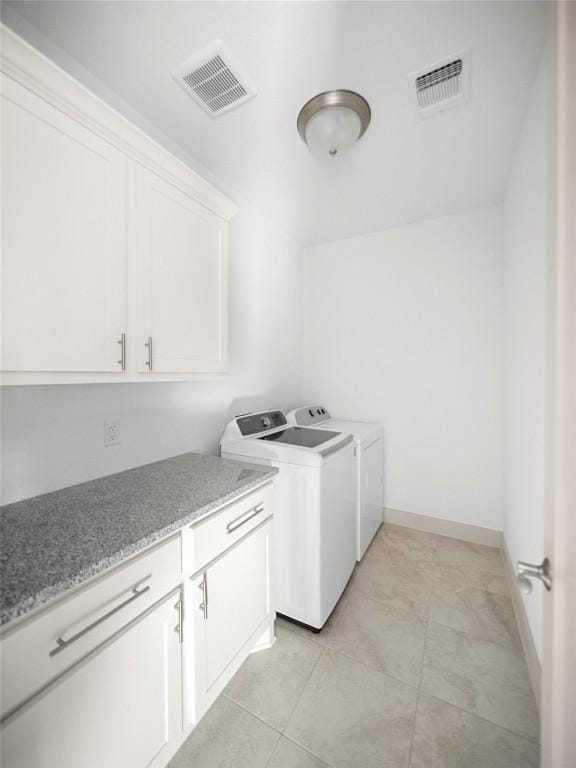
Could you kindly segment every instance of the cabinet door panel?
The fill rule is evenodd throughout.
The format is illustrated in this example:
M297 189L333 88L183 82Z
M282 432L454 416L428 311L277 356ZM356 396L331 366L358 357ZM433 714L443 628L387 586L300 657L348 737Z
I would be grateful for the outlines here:
M137 253L139 280L139 327L140 371L149 371L148 354L143 345L149 336L153 338L153 372L169 372L223 371L226 363L226 223L168 182L142 168L137 169Z
M2 765L6 768L104 768L161 768L181 736L180 644L177 631L178 613L174 608L179 596L173 594L109 645L67 675L44 695L38 697L5 725L2 731Z
M126 253L125 232L126 160L120 152L77 122L6 76L3 81L2 148L3 209L3 286L2 291L3 371L121 372L119 338L125 330L125 281Z
M196 724L225 686L250 652L254 643L258 640L258 633L270 618L272 609L270 559L272 522L268 521L207 568L206 572L187 583L186 626L190 628L185 634L185 716L187 724ZM206 616L202 603L207 595Z
M245 643L267 617L270 609L269 580L269 536L263 527L247 538L207 570L208 606L208 617L206 623L206 649L205 686L209 689Z

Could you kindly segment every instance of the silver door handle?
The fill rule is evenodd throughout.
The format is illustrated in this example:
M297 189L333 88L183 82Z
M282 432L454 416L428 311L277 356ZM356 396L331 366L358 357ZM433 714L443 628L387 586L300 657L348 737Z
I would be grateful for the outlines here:
M153 370L153 340L150 335L144 345L148 351L148 358L145 364L148 368L150 372Z
M525 594L529 594L532 590L532 583L529 579L537 579L541 581L548 592L552 587L552 579L550 571L550 561L545 557L541 564L537 565L521 561L518 561L516 565L517 579L521 589Z
M122 333L120 338L117 343L120 345L121 349L120 355L120 359L117 363L121 366L121 370L126 371L126 334Z
M204 572L201 583L197 587L202 591L203 595L203 602L199 605L199 609L203 611L203 617L206 621L208 618L208 595L207 576L206 572Z
M53 657L74 643L82 637L110 618L149 591L151 587L148 585L142 589L138 589L142 583L151 578L151 574L149 574L130 589L131 596L118 605L83 628L68 638L64 637L68 632L63 632L61 636L56 639L56 647L49 652L49 657Z
M264 511L264 508L262 504L257 505L228 523L226 527L227 533L230 533L236 530L253 518Z

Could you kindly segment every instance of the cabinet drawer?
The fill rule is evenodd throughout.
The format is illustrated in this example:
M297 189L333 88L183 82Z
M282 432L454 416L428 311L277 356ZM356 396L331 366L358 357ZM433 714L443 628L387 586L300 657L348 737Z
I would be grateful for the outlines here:
M273 484L267 484L226 507L212 516L191 526L188 530L183 532L183 546L184 572L191 573L199 570L272 515L273 491Z
M1 639L0 650L3 683L2 718L95 648L125 626L179 583L181 575L181 540L179 535L140 556L136 557L47 611L9 632Z

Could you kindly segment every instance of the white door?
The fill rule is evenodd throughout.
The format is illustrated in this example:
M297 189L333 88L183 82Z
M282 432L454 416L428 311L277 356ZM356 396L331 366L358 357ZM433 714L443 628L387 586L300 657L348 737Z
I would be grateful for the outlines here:
M121 336L125 331L125 285L126 251L125 235L126 161L122 153L71 118L4 75L2 86L2 337L3 343L2 370L10 371L121 372Z
M360 488L361 498L360 511L357 522L358 546L357 559L360 560L383 521L383 469L384 465L383 448L383 439L379 439L362 449Z
M7 722L1 732L2 768L162 768L179 742L182 730L180 642L179 637L177 604L180 594L173 594L107 646L66 674L45 694L39 696Z
M194 627L185 633L187 664L186 684L187 720L194 723L199 720L228 682L251 649L250 641L257 642L271 611L271 585L270 556L272 524L269 520L208 567L205 572L190 582L189 600L186 604L187 627ZM196 706L189 700L193 695Z
M549 364L547 416L549 426L546 459L547 492L546 505L545 551L551 562L552 590L545 593L544 610L543 692L542 707L542 768L567 768L576 764L576 503L576 168L576 3L551 3L553 37L550 45L554 91L550 162L552 170L550 186L552 190L549 299L550 307L548 332Z
M182 191L153 173L137 167L136 238L138 282L138 317L137 364L140 372L204 372L226 370L226 275L227 223Z

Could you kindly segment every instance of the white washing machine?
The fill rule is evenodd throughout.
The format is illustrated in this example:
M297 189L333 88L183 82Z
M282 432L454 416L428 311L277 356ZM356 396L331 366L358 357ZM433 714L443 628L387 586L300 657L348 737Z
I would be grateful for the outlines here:
M353 464L354 444L352 434L329 430L325 431L288 425L285 413L276 410L238 416L227 425L220 442L221 455L226 458L273 465L280 470L275 482L274 519L274 568L277 611L280 615L319 631L325 623L341 595L355 566L355 482Z
M288 421L297 425L351 433L354 438L355 489L356 549L356 559L360 561L383 521L383 496L384 474L383 429L381 425L373 423L346 421L333 419L325 407L316 405L298 408L288 413Z

